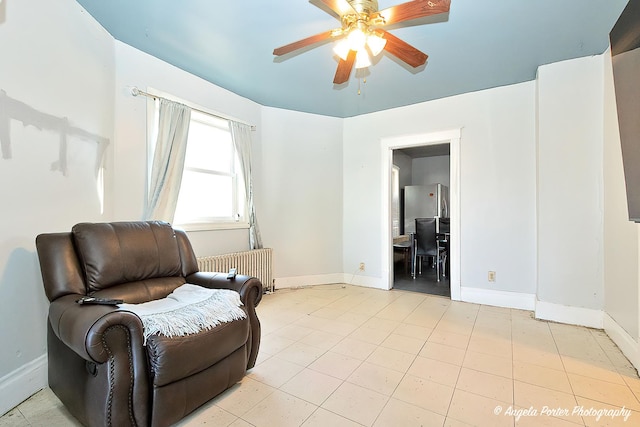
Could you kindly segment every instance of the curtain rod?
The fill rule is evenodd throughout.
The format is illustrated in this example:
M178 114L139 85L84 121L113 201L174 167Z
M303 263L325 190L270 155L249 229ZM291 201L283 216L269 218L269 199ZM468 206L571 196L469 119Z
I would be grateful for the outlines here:
M244 124L250 126L251 130L254 131L256 130L256 126L246 122L232 118L232 117L222 115L218 113L214 113L190 106L191 109L199 112L205 114L222 119L227 120L233 121ZM134 96L143 96L155 99L168 99L161 96L152 94L141 90L134 86L131 90L131 94Z

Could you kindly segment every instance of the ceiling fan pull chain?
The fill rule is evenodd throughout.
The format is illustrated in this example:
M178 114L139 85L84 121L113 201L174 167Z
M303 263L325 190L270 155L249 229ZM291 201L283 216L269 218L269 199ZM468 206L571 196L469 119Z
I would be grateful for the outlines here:
M358 89L357 94L360 95L361 95L361 80L363 85L366 84L366 77L357 77L358 83Z

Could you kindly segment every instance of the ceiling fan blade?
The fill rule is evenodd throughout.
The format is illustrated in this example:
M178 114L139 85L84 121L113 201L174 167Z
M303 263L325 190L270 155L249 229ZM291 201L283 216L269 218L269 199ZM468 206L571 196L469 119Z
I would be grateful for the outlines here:
M451 0L415 0L404 3L384 9L373 15L376 17L379 16L383 17L386 25L390 25L410 20L416 19L448 12L450 9Z
M356 51L350 50L346 60L340 59L333 82L335 84L340 84L345 83L349 79L356 57Z
M333 38L336 30L329 30L331 31L324 32L286 45L275 49L274 48L273 55L278 56L284 55L292 52L323 41Z
M347 0L310 0L311 3L335 17L340 20L343 15L349 13L355 13L355 11L351 5Z
M378 30L377 33L382 37L388 41L383 49L409 65L415 68L422 65L426 62L428 55L415 48L397 37L386 31L382 30Z

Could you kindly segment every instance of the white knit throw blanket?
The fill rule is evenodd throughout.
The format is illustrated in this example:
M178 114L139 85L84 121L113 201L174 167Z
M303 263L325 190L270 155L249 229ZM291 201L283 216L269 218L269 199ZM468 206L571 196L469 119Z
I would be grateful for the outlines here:
M190 284L184 284L176 289L165 298L138 304L119 304L119 309L133 312L141 318L144 328L143 334L145 345L149 336L157 334L169 337L184 336L213 328L221 323L246 318L246 313L241 309L242 304L238 292L226 289L210 289Z

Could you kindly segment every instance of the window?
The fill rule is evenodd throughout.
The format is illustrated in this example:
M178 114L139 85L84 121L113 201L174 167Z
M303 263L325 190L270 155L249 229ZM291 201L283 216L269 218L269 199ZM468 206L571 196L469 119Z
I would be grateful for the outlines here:
M235 148L232 139L228 121L196 111L192 111L187 146L184 170L174 219L174 223L189 229L206 228L217 228L227 226L246 226L244 182Z
M173 223L187 230L201 230L225 228L248 228L246 208L245 186L239 160L232 138L228 120L192 109L188 137L184 169ZM149 169L153 161L153 151L157 137L159 117L159 102L155 99L150 99L152 129L149 142Z

